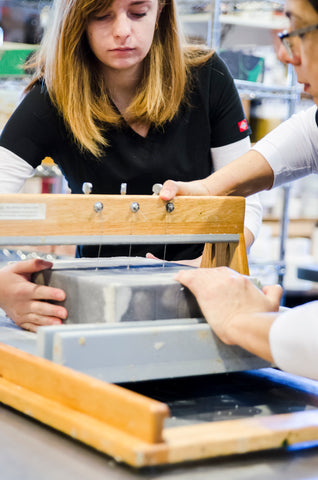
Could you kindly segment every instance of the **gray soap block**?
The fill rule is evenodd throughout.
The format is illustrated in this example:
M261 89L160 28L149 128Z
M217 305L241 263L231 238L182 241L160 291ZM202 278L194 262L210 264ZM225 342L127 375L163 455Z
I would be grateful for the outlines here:
M117 258L83 259L78 259L70 261L56 261L52 270L46 270L36 275L34 280L38 283L61 288L66 292L66 299L62 304L68 309L68 316L67 323L87 323L155 320L178 318L192 318L203 317L196 300L189 290L185 288L173 279L175 274L181 269L190 268L177 264L151 260L143 258L115 257Z

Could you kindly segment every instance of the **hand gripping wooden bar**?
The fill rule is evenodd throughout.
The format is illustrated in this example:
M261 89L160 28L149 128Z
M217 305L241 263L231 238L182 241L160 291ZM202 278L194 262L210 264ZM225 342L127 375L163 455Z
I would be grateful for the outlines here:
M163 235L163 244L166 236L181 235L215 235L219 240L206 244L202 258L201 267L228 266L244 274L248 274L248 266L244 238L244 225L245 199L241 197L176 197L170 204L171 209L167 208L167 203L156 196L37 194L9 194L0 196L0 236L1 244L11 245L19 236L25 245L34 243L34 237L43 244L60 244L72 242L80 244L82 238L89 236L91 244L102 243L107 236L140 236ZM228 234L238 237L233 241L222 241L222 236Z

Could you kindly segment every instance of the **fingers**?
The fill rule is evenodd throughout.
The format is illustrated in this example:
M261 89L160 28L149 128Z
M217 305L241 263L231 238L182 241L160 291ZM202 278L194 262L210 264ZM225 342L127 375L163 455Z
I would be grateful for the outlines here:
M19 326L24 329L32 332L35 333L37 332L38 325L32 324L33 323L24 322L26 323L21 323Z
M67 311L64 307L40 301L32 301L28 306L29 311L24 311L18 310L11 315L12 320L18 325L23 328L31 331L35 332L39 326L58 325L62 323L67 317Z
M173 261L173 263L177 263L181 265L189 266L194 267L200 267L202 258L202 256L201 256L194 259L186 260L181 260Z
M31 331L35 331L40 326L59 324L67 318L67 311L64 306L54 304L49 302L60 302L64 301L66 297L65 292L61 289L42 285L38 285L28 280L32 273L53 267L51 262L40 259L32 259L27 261L22 261L10 264L2 269L7 280L7 284L8 288L5 288L2 300L2 307L8 316L18 325Z
M191 281L193 278L192 272L187 270L180 270L174 277L175 280L179 282L185 286L189 288L189 283L190 285Z
M209 269L197 269L193 270L180 270L173 279L180 282L185 286L196 296L199 294L205 295L208 288L208 286L211 281L211 277L214 273Z
M175 196L179 195L190 196L199 196L210 195L209 190L204 180L199 180L188 182L184 182L178 181L178 182L171 180L167 180L163 185L159 195L161 199L167 201L172 200Z
M37 329L42 326L47 326L58 325L62 324L62 321L53 317L42 317L38 319L35 318L31 321L25 321L21 322L19 326L24 329L33 332L37 332Z
M166 201L171 200L178 195L185 195L189 196L196 195L207 195L206 190L204 190L202 185L200 181L184 182L178 181L178 182L171 180L167 180L163 185L159 195L161 199Z
M47 316L39 316L33 313L29 315L25 315L21 318L13 319L17 325L24 329L34 332L37 332L38 327L47 326L60 325L64 322L60 318Z
M271 302L273 306L273 310L278 310L279 308L280 302L282 297L283 291L282 287L279 285L271 285L263 287L263 292L266 296Z
M183 194L178 191L180 190L179 185L182 182L176 182L172 180L167 180L163 185L163 186L160 192L159 196L161 199L166 201L171 200L177 195Z
M234 275L236 276L240 276L238 273L227 267L218 267L216 268L199 268L191 270L180 270L174 278L181 283L188 284L196 279L199 279L205 282L207 287L214 278L229 278ZM196 261L199 259L195 259Z
M5 268L10 268L14 273L21 274L37 272L42 270L51 268L53 264L50 262L42 259L36 258L37 259L33 259L24 261L20 261L13 264L11 264L7 267Z
M32 282L24 281L25 282L20 282L15 285L14 293L13 302L31 302L35 300L49 301L53 301L60 302L65 300L66 296L65 292L61 289L47 286L43 285L38 285Z
M66 308L60 305L56 305L48 302L38 301L30 302L30 313L28 313L29 319L33 316L37 321L43 317L42 322L44 318L49 317L52 319L65 320L67 317L67 312Z
M156 260L160 260L160 259L152 254L152 253L149 252L146 254L146 258Z
M32 284L33 286L33 299L36 300L44 300L49 301L47 300L56 301L64 301L66 297L65 293L62 289L40 285Z

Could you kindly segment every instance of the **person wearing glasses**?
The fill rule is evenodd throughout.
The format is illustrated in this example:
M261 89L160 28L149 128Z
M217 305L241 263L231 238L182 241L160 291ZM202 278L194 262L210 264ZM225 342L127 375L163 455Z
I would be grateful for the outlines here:
M285 11L290 23L290 30L279 34L281 41L279 56L282 61L293 65L299 82L304 85L304 90L313 97L315 105L306 111L298 113L283 123L256 144L250 151L205 179L188 183L176 182L169 180L164 184L160 194L162 199L169 200L176 195L239 195L246 196L264 189L269 189L304 176L318 173L318 0L286 0ZM282 292L281 286L265 286L262 291L256 288L247 278L227 268L214 269L196 269L178 272L176 279L190 289L196 297L206 319L219 338L229 345L238 345L267 360L274 363L283 370L318 380L318 300L278 313Z

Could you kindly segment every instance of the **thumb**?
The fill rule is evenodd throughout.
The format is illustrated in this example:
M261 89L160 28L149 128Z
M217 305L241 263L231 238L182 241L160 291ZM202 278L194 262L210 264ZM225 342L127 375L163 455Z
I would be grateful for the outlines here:
M263 292L270 301L272 305L274 310L278 310L283 291L282 287L279 285L271 285L267 286L264 286L262 290L263 290Z
M178 182L171 180L167 180L163 185L163 186L160 192L159 196L162 200L166 200L167 201L173 199L176 195L180 195L183 193L181 192L180 191L180 183L182 182Z
M160 260L160 259L152 254L152 253L149 252L146 254L146 258L156 260Z
M48 269L52 267L53 263L42 259L36 258L38 259L33 259L24 261L20 261L8 266L7 269L9 266L12 272L19 274L27 274L42 271L40 270Z

